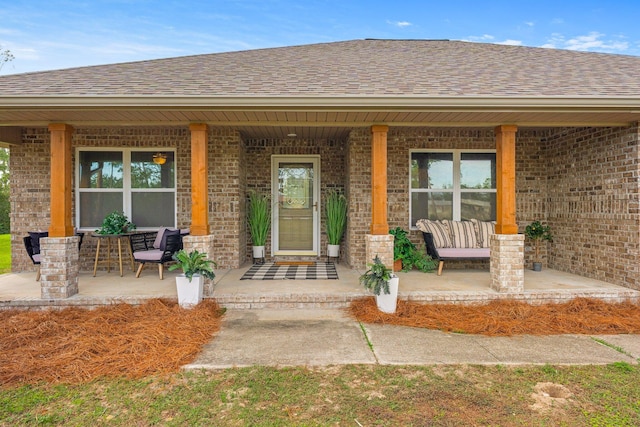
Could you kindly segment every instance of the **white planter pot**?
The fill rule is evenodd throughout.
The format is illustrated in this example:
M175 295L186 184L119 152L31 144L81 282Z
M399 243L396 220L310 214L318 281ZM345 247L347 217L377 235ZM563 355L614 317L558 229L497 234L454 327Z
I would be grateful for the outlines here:
M327 253L328 257L338 258L339 257L340 249L340 245L333 245L329 244L327 249Z
M253 258L255 259L260 258L264 258L265 256L265 246L253 246L252 248L253 254Z
M389 282L389 286L390 294L386 294L376 295L376 303L379 310L386 313L395 313L397 304L397 300L399 283L399 277L393 275Z
M203 298L203 289L204 277L200 275L194 275L190 283L188 279L184 274L181 274L176 277L176 282L179 305L184 308L191 308L201 302Z

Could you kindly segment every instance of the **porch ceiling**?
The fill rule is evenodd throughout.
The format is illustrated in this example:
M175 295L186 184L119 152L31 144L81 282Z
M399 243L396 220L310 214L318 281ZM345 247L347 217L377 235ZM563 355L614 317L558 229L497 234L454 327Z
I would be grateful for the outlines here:
M382 124L398 127L430 126L435 127L492 127L504 124L514 124L520 127L616 126L624 126L640 120L640 109L632 105L595 105L591 102L586 106L580 106L576 103L552 106L533 103L516 105L454 105L427 106L409 105L367 105L366 100L362 106L347 105L343 107L330 106L281 106L265 105L228 107L220 106L193 106L167 107L143 105L107 106L90 105L48 106L10 106L0 107L0 126L46 126L51 123L59 122L79 126L187 125L191 123L206 123L212 126L231 126L239 129L246 138L281 138L293 133L302 138L338 139L343 138L351 128Z

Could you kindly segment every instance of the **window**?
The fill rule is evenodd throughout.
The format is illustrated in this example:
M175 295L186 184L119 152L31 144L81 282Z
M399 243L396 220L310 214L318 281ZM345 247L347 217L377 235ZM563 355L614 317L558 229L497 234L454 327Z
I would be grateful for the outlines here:
M76 223L83 229L95 229L100 227L105 216L114 211L123 211L138 228L156 228L162 226L175 226L176 211L175 152L164 150L160 152L166 156L163 164L154 163L154 156L159 150L152 151L125 149L116 150L94 149L79 149L77 153L76 187Z
M434 150L432 151L412 151L410 170L410 215L411 227L415 227L416 221L422 218L433 219L468 220L475 218L484 221L496 220L496 160L495 152L477 151L444 151Z

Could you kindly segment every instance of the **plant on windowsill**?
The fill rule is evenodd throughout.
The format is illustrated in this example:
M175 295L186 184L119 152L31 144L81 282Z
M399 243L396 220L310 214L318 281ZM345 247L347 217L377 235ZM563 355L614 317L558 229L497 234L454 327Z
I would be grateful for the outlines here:
M136 229L136 225L129 221L126 215L123 212L115 211L105 217L102 224L100 229L96 230L96 233L102 235L117 235L125 233L132 231Z
M377 254L372 264L368 264L369 269L358 278L361 284L375 295L378 309L386 313L394 313L396 309L399 279L390 268L383 264Z
M540 257L540 246L542 241L546 241L553 242L553 237L551 231L550 226L546 226L542 225L539 221L535 221L525 227L525 233L526 237L532 241L534 246L534 253L535 253L533 265L533 271L541 271L542 267L542 263Z
M208 259L206 253L201 253L196 250L189 252L181 250L174 254L173 258L176 262L169 267L169 271L173 271L178 269L182 269L182 274L176 277L176 282L179 306L186 308L193 307L203 300L203 293L204 277L212 280L216 277L213 268L217 268L216 262Z
M405 272L415 268L422 272L430 272L435 270L436 266L436 262L429 256L425 253L420 251L408 237L408 232L400 227L394 229L390 229L389 233L394 236L394 270L397 271L401 270Z
M248 191L248 205L247 220L249 225L253 248L253 256L254 260L258 258L265 259L265 248L267 237L271 223L271 208L269 195L260 193L254 190Z
M340 242L345 231L347 215L347 201L345 196L337 191L333 190L330 190L327 195L325 206L326 230L328 241L328 246L327 253L328 257L339 257L340 249Z

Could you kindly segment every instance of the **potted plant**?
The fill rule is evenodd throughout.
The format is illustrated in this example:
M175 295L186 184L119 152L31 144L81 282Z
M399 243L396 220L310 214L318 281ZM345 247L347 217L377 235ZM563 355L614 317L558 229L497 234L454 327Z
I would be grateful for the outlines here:
M206 259L206 253L201 253L196 250L189 252L182 250L175 253L173 258L176 262L169 267L169 272L180 268L183 273L176 277L176 282L179 306L186 308L190 308L201 302L203 297L203 291L204 277L212 280L216 277L213 268L218 266L214 261Z
M271 217L270 200L268 195L259 193L253 190L248 192L248 209L247 216L253 247L253 259L260 258L264 260L265 256L265 248L267 237L271 223Z
M339 257L340 249L340 242L343 236L346 227L347 209L347 202L344 195L334 190L328 192L325 205L326 230L328 241L328 246L327 253L328 257Z
M369 268L365 273L360 276L360 282L367 289L374 293L376 300L376 304L379 310L386 313L395 313L396 309L399 282L399 278L395 275L391 269L384 265L376 254L372 264L368 264Z
M105 217L102 224L100 229L96 230L96 233L102 235L117 235L126 233L132 231L136 229L136 225L129 221L126 215L123 212L115 211Z
M408 237L408 232L400 227L394 229L390 229L389 233L394 236L394 271L408 271L415 268L423 272L429 272L435 270L436 266L436 262L429 256L425 253L419 250L415 245Z
M550 231L550 227L542 225L539 221L535 221L525 227L525 233L526 237L530 239L533 243L535 256L534 255L533 270L536 271L541 271L542 267L542 263L540 257L540 245L542 241L552 241L553 236Z

